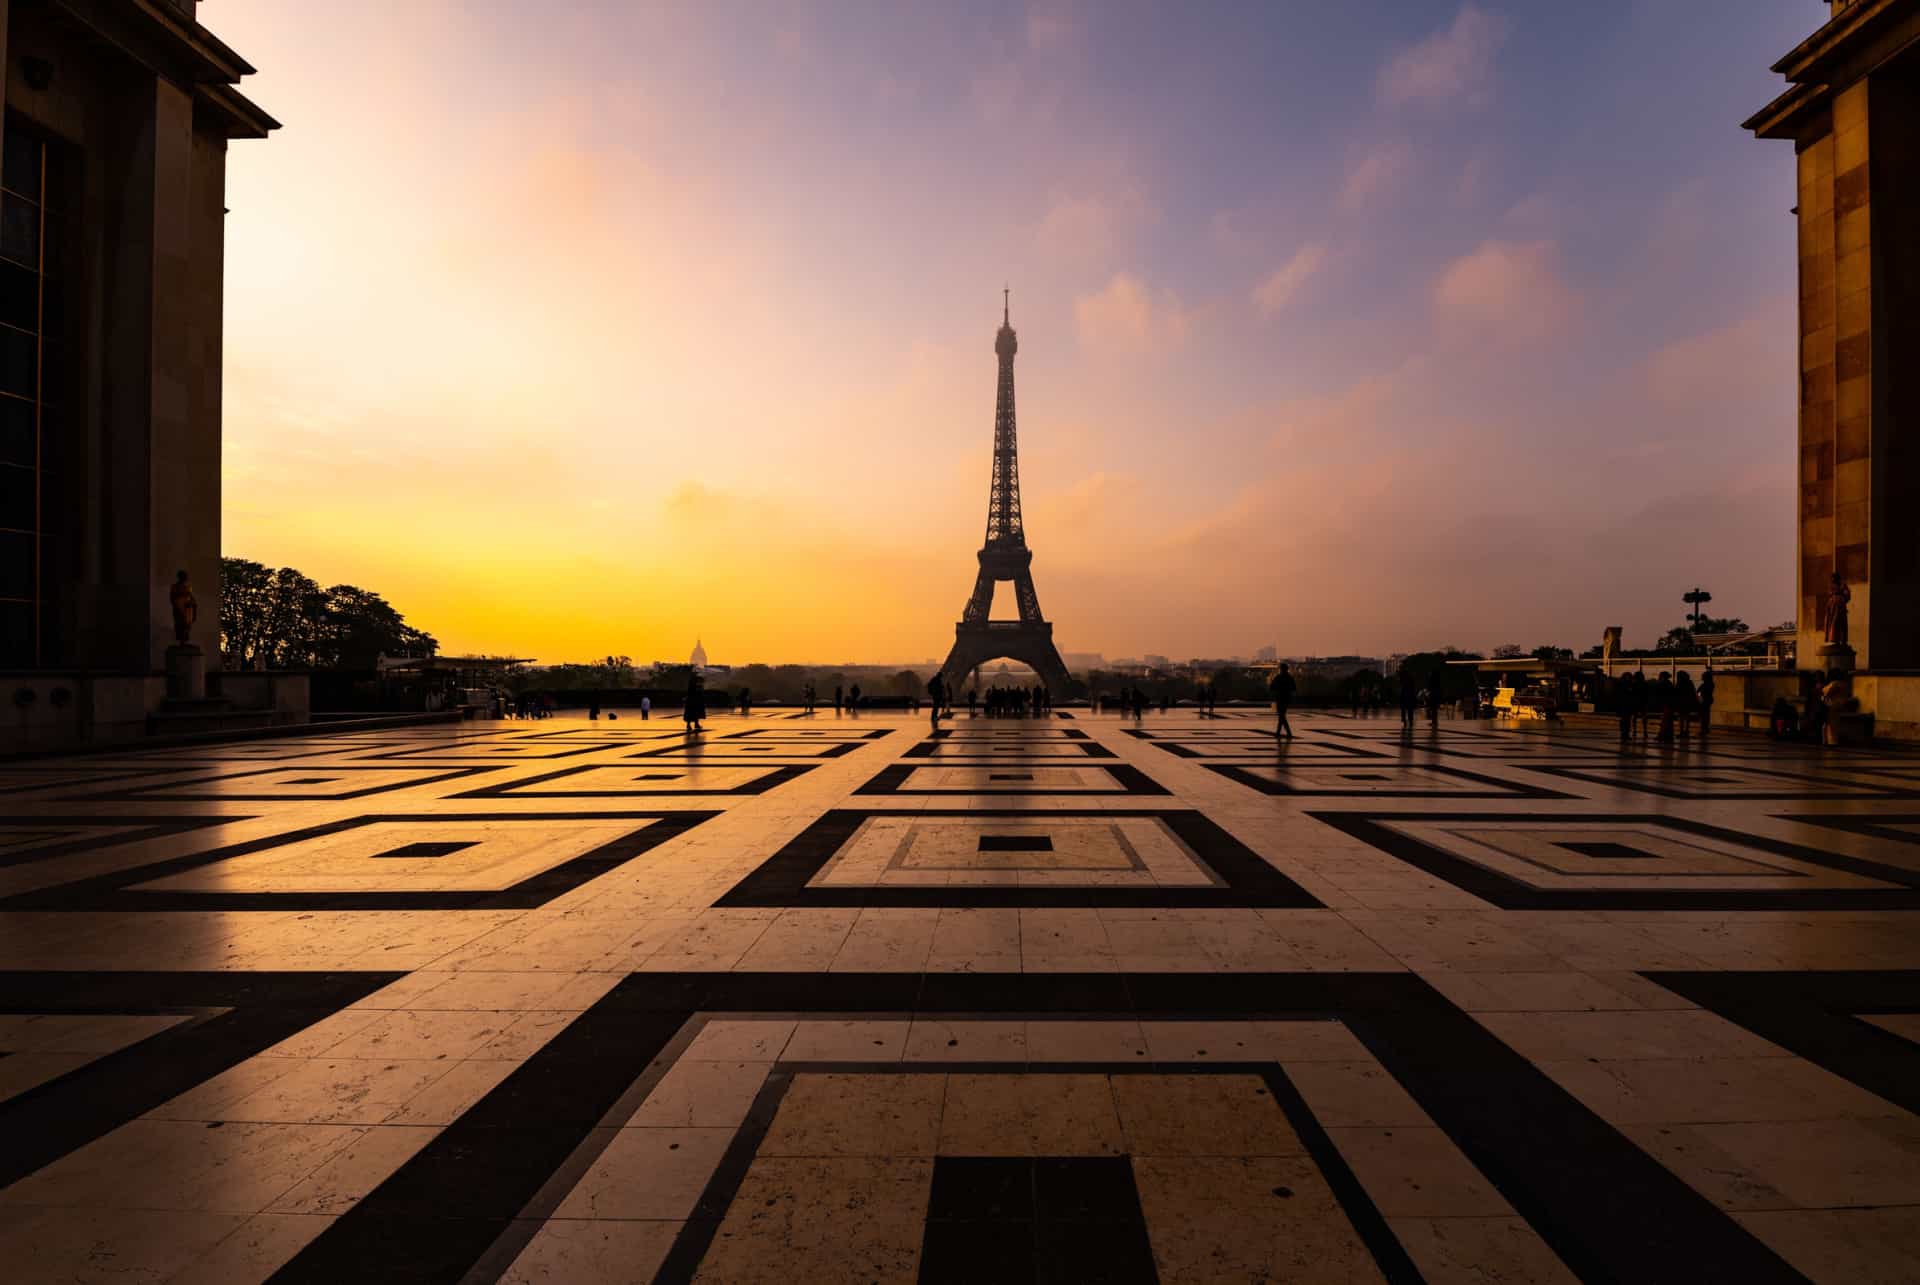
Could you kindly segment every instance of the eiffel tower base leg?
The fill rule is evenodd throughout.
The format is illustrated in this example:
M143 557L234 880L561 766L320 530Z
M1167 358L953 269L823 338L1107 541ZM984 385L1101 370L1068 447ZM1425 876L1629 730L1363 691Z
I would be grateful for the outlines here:
M957 695L972 671L994 660L1008 660L1024 664L1036 672L1049 693L1063 693L1070 681L1068 671L1053 642L1050 627L1043 624L1037 628L973 628L963 625L957 630L955 644L941 670L943 680Z

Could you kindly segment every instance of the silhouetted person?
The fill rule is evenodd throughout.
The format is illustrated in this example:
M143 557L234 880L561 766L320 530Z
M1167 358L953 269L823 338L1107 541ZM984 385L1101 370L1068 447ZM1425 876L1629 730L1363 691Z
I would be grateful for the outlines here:
M1650 702L1652 697L1643 671L1637 669L1630 677L1631 702L1637 720L1641 738L1646 739L1650 728Z
M1822 688L1825 682L1825 674L1816 671L1808 682L1805 700L1806 711L1801 726L1803 737L1817 745L1824 744L1829 711Z
M600 705L597 698L590 702L589 713L590 721L597 721L600 716Z
M1660 743L1671 743L1674 739L1674 721L1676 694L1671 671L1662 671L1655 684L1652 694L1654 703L1661 716L1660 727L1657 739Z
M1783 694L1776 698L1770 714L1769 737L1776 740L1792 740L1798 737L1800 720L1798 712Z
M857 713L861 698L861 687L856 683L849 689L847 708L849 713Z
M700 676L696 673L689 680L684 697L683 712L683 719L689 732L697 732L705 730L702 725L706 712L705 708L706 694Z
M1411 732L1414 725L1414 717L1418 699L1418 690L1417 679L1404 665L1399 673L1399 704L1403 731Z
M1683 670L1676 675L1674 696L1679 734L1682 739L1689 739L1693 720L1697 705L1697 693L1690 675Z
M1443 671L1435 669L1426 691L1426 707L1430 730L1437 733L1441 701L1440 682Z
M1292 740L1294 736L1288 717L1288 710L1297 688L1297 683L1291 673L1289 664L1282 663L1270 684L1270 693L1276 709L1276 738L1283 736Z
M941 708L946 696L946 687L940 674L936 673L927 684L932 706L931 721L931 728L937 732L941 715Z
M1622 744L1630 743L1635 713L1630 675L1623 674L1610 681L1610 694L1619 726L1619 739Z
M1715 689L1715 675L1709 666L1703 673L1697 692L1700 712L1700 733L1703 739L1707 738L1710 732Z
M647 722L650 718L651 702L650 696L642 695L640 707L642 720Z

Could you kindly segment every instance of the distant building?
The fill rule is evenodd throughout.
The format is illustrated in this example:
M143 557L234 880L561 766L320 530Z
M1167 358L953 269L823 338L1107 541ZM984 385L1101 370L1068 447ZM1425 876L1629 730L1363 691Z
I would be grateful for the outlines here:
M1150 668L1163 669L1170 668L1171 662L1166 656L1157 654L1148 654L1144 659L1146 666Z
M1107 668L1107 661L1102 653L1084 653L1068 652L1063 654L1063 660L1070 671L1084 672L1089 670Z
M708 667L708 658L701 641L698 637L688 663L692 667L697 670L702 670Z
M1276 661L1278 657L1276 645L1267 645L1259 648L1255 651L1253 659L1255 663L1271 663Z

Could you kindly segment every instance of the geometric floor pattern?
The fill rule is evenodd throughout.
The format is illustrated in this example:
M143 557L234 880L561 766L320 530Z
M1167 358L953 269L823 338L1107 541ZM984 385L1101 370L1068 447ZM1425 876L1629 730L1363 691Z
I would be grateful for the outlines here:
M1446 721L1405 738L1394 721L1297 712L1291 741L1255 712L954 721L782 712L715 716L698 738L665 720L471 723L10 763L0 784L0 1251L8 1280L291 1281L1914 1281L1920 1270L1920 757L1895 746L1829 751L1723 734L1666 749L1601 733Z

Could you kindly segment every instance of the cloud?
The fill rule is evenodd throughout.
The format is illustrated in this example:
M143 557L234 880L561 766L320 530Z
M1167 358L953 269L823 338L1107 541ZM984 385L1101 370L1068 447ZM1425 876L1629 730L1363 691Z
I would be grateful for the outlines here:
M1058 193L1052 199L1034 234L1040 249L1050 256L1095 260L1108 257L1128 240L1135 230L1154 221L1157 215L1142 186L1126 179L1107 192Z
M1078 25L1071 16L1057 7L1036 9L1029 13L1027 23L1027 35L1029 48L1040 51L1057 48L1069 42L1077 33Z
M1171 291L1154 292L1136 276L1125 272L1115 274L1105 288L1094 294L1082 296L1075 301L1075 319L1082 347L1097 351L1139 353L1153 347L1177 347L1183 343L1191 327L1192 315Z
M1450 27L1393 56L1379 72L1375 89L1380 102L1391 108L1412 104L1435 106L1460 99L1477 105L1490 99L1494 58L1507 33L1506 21L1470 3L1462 7Z
M1252 291L1253 303L1263 316L1272 316L1284 309L1296 294L1320 268L1326 256L1326 247L1319 243L1311 243L1302 247L1283 265L1272 273Z
M1349 171L1339 197L1340 208L1351 211L1365 207L1395 188L1411 169L1414 157L1412 148L1407 142L1397 140L1375 146L1362 155Z
M1541 340L1557 333L1572 320L1578 309L1577 293L1559 276L1555 247L1551 241L1516 242L1489 240L1448 266L1435 283L1432 304L1436 324L1455 336L1523 342Z
M1768 300L1752 315L1715 330L1669 342L1647 357L1643 369L1646 389L1653 401L1691 426L1690 438L1725 436L1736 449L1763 445L1758 439L1763 427L1779 434L1780 444L1790 445L1793 415L1796 336L1794 300L1791 295Z

